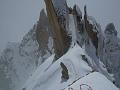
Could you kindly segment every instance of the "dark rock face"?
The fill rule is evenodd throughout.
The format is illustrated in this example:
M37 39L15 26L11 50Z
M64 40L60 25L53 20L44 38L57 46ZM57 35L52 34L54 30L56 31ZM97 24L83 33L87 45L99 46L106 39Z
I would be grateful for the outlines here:
M64 64L64 63L61 62L60 65L62 69L62 77L61 75L62 82L63 82L69 79L68 69L67 68Z
M52 29L48 20L48 18L45 13L43 9L40 13L40 17L38 23L37 22L36 33L36 38L39 45L39 48L42 56L43 56L48 53L48 56L46 57L43 57L44 60L48 58L47 57L49 57L53 52L53 44L52 33ZM50 44L52 45L49 45Z
M62 50L63 47L63 50L64 51L60 51L59 51L55 53L59 53L56 55L56 58L59 58L60 57L67 52L70 46L72 41L71 42L72 37L71 36L70 37L71 33L69 33L69 15L68 14L69 12L66 0L60 0L62 1L56 0L52 0L52 1L56 15L59 26L61 30L60 29L60 33L57 34L60 34L61 33L61 38L62 40L63 46L64 47L58 46L61 47L61 50ZM60 37L56 37L56 38L60 38Z
M36 33L36 37L39 44L39 47L40 49L43 48L43 50L46 48L47 50L48 45L47 47L48 40L50 36L51 32L50 34L51 29L49 24L48 19L43 9L40 13L40 17L39 20L37 24ZM44 52L46 51L44 51L42 51Z
M97 51L98 47L98 41L97 32L92 29L94 29L93 26L89 21L87 17L89 17L87 15L86 6L84 9L85 13L84 18L85 25L85 29L88 35L96 49Z
M67 52L70 46L71 40L71 36L70 38L68 31L69 33L68 28L68 21L67 17L68 19L67 5L65 0L60 1L58 0L45 0L46 8L49 20L53 28L52 32L54 44L55 54L55 60L56 60L61 57L61 56Z

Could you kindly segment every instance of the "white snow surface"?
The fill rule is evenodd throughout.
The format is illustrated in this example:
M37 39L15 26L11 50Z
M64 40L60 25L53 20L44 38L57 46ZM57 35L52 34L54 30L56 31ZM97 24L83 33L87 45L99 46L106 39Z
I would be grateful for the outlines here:
M80 79L76 82L74 83L70 86L65 89L66 90L118 90L120 89L116 88L117 87L104 76L101 74L97 72L93 72L95 73L92 73Z
M77 45L74 46L74 47L70 49L67 53L55 62L53 64L54 55L53 55L49 58L41 65L40 65L30 78L28 80L23 87L25 90L69 90L68 87L70 86L67 86L73 83L74 81L75 83L71 86L76 89L72 89L74 90L80 90L79 85L82 84L82 81L85 85L85 83L89 85L94 89L92 90L118 90L118 88L112 84L113 83L106 78L106 77L101 74L97 72L93 72L91 67L83 60L81 55L85 55L89 62L90 61L91 61L90 57L86 55L85 50L80 47ZM69 79L65 82L61 82L61 75L62 68L61 70L60 63L63 62L67 68L68 70L69 75ZM82 89L85 90L89 90L87 89ZM76 80L77 82L75 82Z
M76 35L76 28L74 18L72 14L69 14L69 32L71 33L72 37L72 43L75 43L77 38Z

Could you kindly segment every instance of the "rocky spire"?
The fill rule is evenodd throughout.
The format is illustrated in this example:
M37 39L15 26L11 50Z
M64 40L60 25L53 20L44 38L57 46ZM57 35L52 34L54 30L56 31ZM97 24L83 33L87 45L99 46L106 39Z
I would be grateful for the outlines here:
M117 29L116 31L115 27L113 23L109 23L106 27L105 32L105 34L113 35L117 36Z
M78 26L76 26L78 31L81 33L82 33L84 29L83 26L84 26L82 20L82 13L80 9L77 5L74 5L73 9L73 13L75 17L77 25Z
M74 5L73 10L74 21L76 26L76 31L77 43L81 46L83 46L85 39L84 35L85 37L84 33L85 35L84 30L85 30L84 27L84 23L82 17L82 13L80 9L77 5Z
M36 34L36 38L39 45L39 48L41 52L42 57L43 56L47 54L50 55L54 52L52 50L53 46L52 43L53 41L51 33L53 32L51 32L52 30L51 26L48 20L48 18L45 13L44 9L42 9L40 13L40 17L38 23L37 21ZM45 60L47 57L42 58ZM51 43L51 45L48 44Z
M86 5L84 8L84 14L85 12L84 16L84 20L85 24L84 22L85 26L85 29L89 37L92 42L92 43L96 49L97 51L98 47L98 41L97 32L92 29L94 29L93 25L89 22L86 9Z
M68 25L67 21L68 23L67 16L67 12L68 14L67 10L67 6L65 0L44 0L46 5L47 14L50 22L53 28L52 32L53 34L54 43L55 55L55 59L57 59L61 57L61 56L67 52L70 46L71 40L70 36L67 34L69 34L68 31ZM61 6L62 4L63 6L63 7ZM66 8L63 8L64 7Z

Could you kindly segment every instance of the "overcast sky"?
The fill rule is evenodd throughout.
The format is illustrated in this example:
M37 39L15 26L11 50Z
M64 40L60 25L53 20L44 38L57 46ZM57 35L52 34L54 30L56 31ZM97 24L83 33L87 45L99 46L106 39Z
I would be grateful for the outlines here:
M45 6L43 0L0 0L0 52L6 46L7 42L19 42L26 33L31 29L38 19L39 17L40 10ZM94 16L98 22L98 24L99 22L104 30L105 25L110 22L114 22L117 29L119 32L120 26L120 0L68 0L69 4L72 5L75 3L77 3L80 7L82 11L85 4L87 5L87 10L89 15Z

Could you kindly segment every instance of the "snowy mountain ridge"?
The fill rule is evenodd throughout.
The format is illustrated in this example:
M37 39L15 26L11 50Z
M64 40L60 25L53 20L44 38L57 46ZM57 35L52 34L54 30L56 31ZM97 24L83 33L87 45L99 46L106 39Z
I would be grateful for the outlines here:
M80 90L78 85L82 84L82 83L90 85L90 86L95 89L91 89L94 90L113 90L119 90L116 86L103 75L98 72L93 71L91 67L88 64L83 58L84 55L86 57L88 61L91 61L89 56L86 55L85 50L79 47L79 45L75 45L74 47L70 49L67 53L54 63L52 63L52 62L54 55L47 59L36 71L28 80L25 85L24 84L23 90L56 90L69 90L68 88L74 88L70 90ZM66 81L62 81L62 67L60 65L61 61L67 67L69 75L69 79ZM89 90L87 89L82 89L85 90ZM85 87L83 86L83 88L87 88ZM79 81L79 84L75 84L78 83Z
M117 32L115 28L113 23L108 24L104 32L102 31L100 26L95 19L87 14L87 9L85 5L84 10L84 18L81 11L78 5L76 5L72 8L67 5L67 0L45 0L47 15L46 15L44 10L41 10L40 17L38 21L29 32L25 35L20 43L8 43L7 47L2 53L0 57L0 90L108 90L119 90L120 82L120 44L120 40L117 36Z

